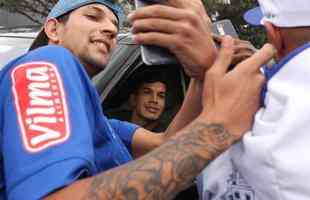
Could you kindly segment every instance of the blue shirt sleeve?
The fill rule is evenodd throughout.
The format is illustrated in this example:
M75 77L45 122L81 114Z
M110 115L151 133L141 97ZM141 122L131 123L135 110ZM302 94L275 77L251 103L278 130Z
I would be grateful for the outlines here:
M1 149L5 180L6 195L8 200L26 200L41 199L56 190L72 183L77 179L94 174L96 170L94 159L93 140L92 136L93 128L93 119L89 119L87 107L85 101L88 95L84 85L87 75L78 61L64 47L50 46L38 49L27 54L13 62L5 68L0 80L1 98L0 103L1 119L0 117Z
M132 154L132 142L133 136L138 128L140 128L139 126L128 122L116 120L117 119L110 119L109 122L113 128L125 145L130 153Z

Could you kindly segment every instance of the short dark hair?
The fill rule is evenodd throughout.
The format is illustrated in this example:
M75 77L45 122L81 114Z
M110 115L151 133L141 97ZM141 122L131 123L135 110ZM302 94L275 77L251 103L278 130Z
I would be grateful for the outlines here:
M160 82L166 85L166 88L168 84L167 82L167 78L164 72L161 68L157 69L156 68L154 69L145 71L137 76L134 81L134 85L132 89L132 90L134 93L137 92L140 87L144 84L151 83Z
M57 18L58 22L65 24L66 24L69 19L71 12L67 13Z

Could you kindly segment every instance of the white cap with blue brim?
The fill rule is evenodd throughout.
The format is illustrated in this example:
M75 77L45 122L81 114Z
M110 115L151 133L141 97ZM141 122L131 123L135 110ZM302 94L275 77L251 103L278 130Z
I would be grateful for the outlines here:
M263 25L265 21L267 21L278 27L305 27L310 26L310 4L309 0L295 0L297 1L289 0L258 0L260 6L250 10L244 14L244 19L250 24L258 26L259 25Z

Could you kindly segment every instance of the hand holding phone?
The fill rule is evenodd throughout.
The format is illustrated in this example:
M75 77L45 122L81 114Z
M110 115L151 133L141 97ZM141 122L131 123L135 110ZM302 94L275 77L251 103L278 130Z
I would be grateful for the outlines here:
M171 50L174 54L169 53L168 50L155 46L142 45L141 50L143 61L148 65L157 65L177 63L177 60L174 55L176 55L179 61L183 66L187 74L193 78L202 79L205 70L207 70L211 65L216 52L212 43L212 38L209 29L205 20L200 18L200 15L191 14L184 9L183 13L181 9L169 8L162 9L161 14L158 14L159 18L160 21L156 24L156 17L151 18L149 12L160 12L160 7L152 7L136 12L130 20L133 22L137 21L142 22L134 24L133 28L133 32L142 34L137 34L137 42L144 44L157 44ZM218 35L230 34L236 37L237 36L236 31L232 32L234 29L230 22L226 21L230 23L216 23L213 27L213 31ZM137 8L158 3L163 3L163 1L145 0L135 0L136 6ZM186 0L181 0L179 1L185 5L191 5L191 2L186 3ZM226 25L231 25L226 32ZM189 7L188 10L195 10L194 8ZM148 31L150 31L152 35L148 35ZM153 13L155 17L157 14Z
M177 64L177 60L175 56L168 50L164 48L152 45L142 45L141 48L141 54L143 62L147 65L156 65L173 64ZM142 7L154 4L161 4L165 1L163 0L135 0L135 3L136 9Z

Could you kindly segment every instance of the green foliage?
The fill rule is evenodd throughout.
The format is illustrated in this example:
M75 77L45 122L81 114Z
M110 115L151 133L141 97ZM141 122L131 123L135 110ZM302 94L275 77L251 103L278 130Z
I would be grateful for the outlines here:
M210 18L216 18L216 20L225 19L230 19L233 23L241 39L247 40L252 42L258 48L262 46L266 41L266 36L264 32L264 28L260 27L253 27L247 24L243 19L243 14L248 10L257 6L257 0L232 0L230 5L221 4L221 0L203 0L209 15L214 16Z

